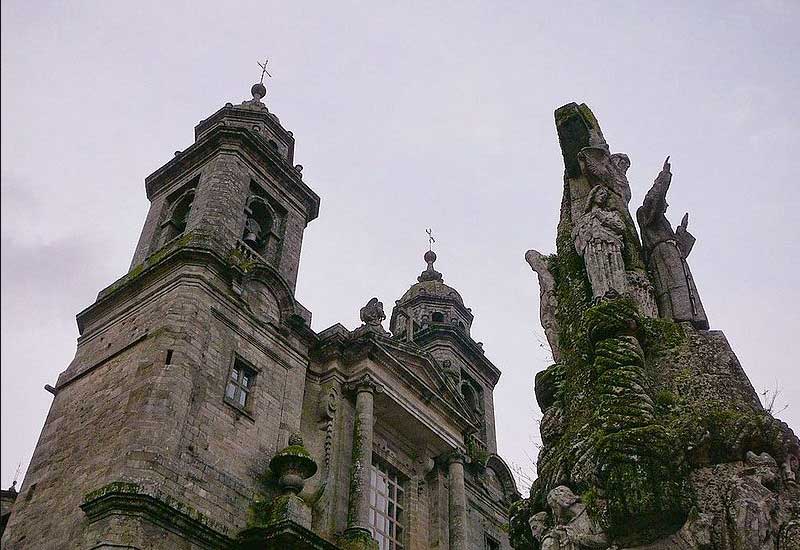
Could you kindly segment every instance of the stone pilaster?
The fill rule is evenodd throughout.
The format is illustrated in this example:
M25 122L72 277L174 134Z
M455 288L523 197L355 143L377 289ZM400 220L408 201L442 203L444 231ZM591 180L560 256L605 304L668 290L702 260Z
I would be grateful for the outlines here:
M354 392L356 396L355 416L353 434L352 463L350 477L350 488L347 527L345 535L350 538L364 538L370 540L370 527L368 515L369 511L370 469L372 457L374 422L374 393L382 391L382 387L368 374L346 386Z
M448 470L449 530L449 550L466 550L467 546L466 492L465 490L464 465L468 459L461 451L456 450L447 457Z

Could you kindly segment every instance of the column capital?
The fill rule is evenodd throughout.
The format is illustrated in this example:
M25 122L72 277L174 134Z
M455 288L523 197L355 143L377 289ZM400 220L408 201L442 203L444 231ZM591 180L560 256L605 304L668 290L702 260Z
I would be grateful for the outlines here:
M449 466L449 465L454 463L467 464L471 461L465 451L459 448L453 450L441 456L443 462Z
M366 392L374 394L383 392L383 387L371 374L365 374L357 379L347 382L345 386L347 390L357 393Z

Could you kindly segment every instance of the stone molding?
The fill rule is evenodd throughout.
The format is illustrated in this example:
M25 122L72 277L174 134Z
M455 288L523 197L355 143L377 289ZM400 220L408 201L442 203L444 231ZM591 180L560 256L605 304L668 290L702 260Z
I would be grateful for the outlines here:
M190 541L208 548L228 548L233 541L226 533L226 528L173 498L150 488L140 487L137 483L121 482L114 482L86 495L80 507L91 524L108 517L116 515L141 517L154 524L181 535Z
M290 520L286 520L264 527L249 528L241 532L238 538L238 543L231 547L240 550L262 550L266 548L281 548L303 550L338 550L339 547L325 540L311 531Z

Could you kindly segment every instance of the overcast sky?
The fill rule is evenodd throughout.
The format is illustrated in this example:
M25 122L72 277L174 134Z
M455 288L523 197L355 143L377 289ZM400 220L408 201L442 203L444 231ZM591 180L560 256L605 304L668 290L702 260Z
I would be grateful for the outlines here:
M320 216L306 231L297 292L298 299L313 312L313 328L318 331L338 322L355 329L360 307L375 295L390 309L423 269L427 226L434 229L439 269L476 315L472 333L503 373L495 393L499 450L510 463L531 470L540 415L533 396L533 374L549 365L538 317L538 282L523 258L528 248L552 252L562 187L563 166L553 123L553 110L569 101L587 102L595 112L612 150L630 155L634 210L669 153L674 173L668 215L675 224L690 210L690 228L698 240L689 260L713 329L724 330L757 390L780 387L781 418L800 428L798 262L800 43L797 30L800 3L789 0L697 2L249 2L35 2L6 0L2 4L2 488L9 486L19 463L26 469L52 398L42 387L53 383L75 354L75 313L92 303L98 291L126 273L147 208L143 179L193 142L193 126L227 102L242 102L260 73L256 61L270 56L269 107L296 136L296 162L304 164L304 179L322 198Z

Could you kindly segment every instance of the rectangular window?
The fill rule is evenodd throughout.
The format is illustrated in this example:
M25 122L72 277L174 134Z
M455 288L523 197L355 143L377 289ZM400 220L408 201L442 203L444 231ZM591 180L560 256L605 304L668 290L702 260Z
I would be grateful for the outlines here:
M374 456L370 472L370 507L369 518L373 537L377 540L380 550L403 550L402 542L404 530L404 493L402 484L399 474L392 468Z
M245 409L249 406L250 393L252 389L256 372L237 357L231 370L229 378L227 382L225 394L226 400L233 405L239 408Z

